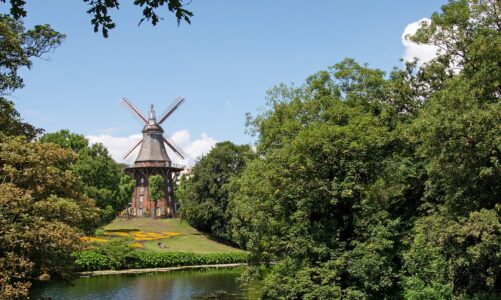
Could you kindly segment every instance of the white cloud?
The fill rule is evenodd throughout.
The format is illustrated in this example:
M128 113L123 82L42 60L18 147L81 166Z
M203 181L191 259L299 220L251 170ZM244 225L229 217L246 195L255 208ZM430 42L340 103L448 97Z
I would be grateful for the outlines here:
M408 24L404 30L402 34L402 43L405 48L404 57L403 57L405 61L411 61L415 58L419 58L418 64L421 65L427 62L436 57L438 48L433 45L428 45L418 44L409 40L408 37L409 35L413 35L418 29L423 22L429 23L431 20L427 18L421 19L421 20Z
M171 137L172 140L187 154L187 158L183 161L179 161L179 157L169 151L169 155L173 161L185 164L189 166L193 165L196 160L200 157L206 154L213 148L217 141L203 132L198 139L192 140L191 135L188 130L181 130L174 133Z
M170 138L188 155L183 161L167 147L168 153L173 162L183 164L191 167L199 157L209 152L216 143L216 140L203 132L198 139L192 139L190 132L187 130L181 130L174 133ZM119 162L123 162L131 164L137 156L140 147L130 154L126 161L123 160L123 156L133 147L138 143L142 136L141 134L137 134L126 137L118 137L107 134L101 135L89 135L85 137L92 143L102 143L109 151L113 159Z

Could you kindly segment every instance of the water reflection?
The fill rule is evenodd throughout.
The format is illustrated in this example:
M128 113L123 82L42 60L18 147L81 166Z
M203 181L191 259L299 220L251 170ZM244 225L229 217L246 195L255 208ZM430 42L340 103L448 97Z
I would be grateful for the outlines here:
M120 275L79 278L71 286L60 282L54 282L42 287L33 290L32 299L48 298L53 299L126 299L258 299L258 291L253 288L240 288L236 280L243 270L239 269L225 269L223 270L191 270L161 273L154 273L135 275Z

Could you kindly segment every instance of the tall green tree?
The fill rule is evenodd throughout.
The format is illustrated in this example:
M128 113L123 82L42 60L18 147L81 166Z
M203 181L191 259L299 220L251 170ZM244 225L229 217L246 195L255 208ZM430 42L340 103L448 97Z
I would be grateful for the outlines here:
M41 58L46 54L52 52L55 48L61 44L65 37L64 35L55 31L48 25L38 25L31 29L26 30L22 22L16 19L11 16L2 14L0 17L0 66L3 66L0 70L0 97L24 86L23 80L18 73L19 69L24 68L32 68L32 58Z
M14 103L4 98L0 97L0 133L1 133L7 136L13 136L22 135L26 137L31 140L35 138L39 135L43 133L43 129L38 128L28 123L23 121L19 113L15 108Z
M499 1L452 1L443 7L442 12L433 14L431 24L424 24L413 38L417 42L434 44L444 50L424 71L431 75L434 69L455 70L455 75L444 81L440 88L430 95L409 131L418 142L416 151L425 164L427 176L421 209L427 214L416 221L409 249L404 254L405 295L409 298L441 299L462 296L479 297L500 294L501 272L497 266L500 251L497 247L500 235L496 225L500 222L499 201L501 194L501 129L500 75L501 69L501 32L499 12L501 8Z
M63 148L72 150L76 153L78 153L89 146L89 142L82 134L71 133L68 129L64 129L53 133L48 133L40 137L40 141L46 143L53 143L58 145Z
M272 89L269 94L269 110L249 122L259 135L258 150L261 156L249 164L240 178L234 181L230 200L234 236L241 245L252 251L254 262L277 261L265 281L265 296L271 298L292 298L333 299L337 298L394 297L398 294L398 241L405 226L398 219L406 214L411 219L420 185L414 182L419 173L419 165L413 166L412 152L406 146L406 140L401 136L398 125L406 121L386 99L395 93L396 82L385 78L382 71L365 67L348 58L328 71L320 72L308 78L304 86L297 88L282 86Z
M156 210L158 201L163 198L165 199L166 195L165 194L165 181L163 177L161 175L157 174L158 175L153 175L148 178L148 186L151 199L154 203L154 205L151 214L152 212L152 218L155 219L157 211Z
M3 97L24 86L22 78L18 74L19 70L23 68L32 68L32 58L42 58L48 53L52 52L55 48L61 44L64 39L64 35L55 31L48 25L40 25L28 30L24 27L23 23L7 15L0 15L0 132L6 135L23 135L31 140L43 132L43 130L35 127L33 125L23 122L13 103Z
M257 148L260 156L247 165L241 176L232 182L230 202L234 235L240 244L252 251L254 263L277 261L264 275L264 296L269 298L314 299L346 298L351 299L446 299L499 297L501 272L498 266L500 231L499 199L501 191L501 139L499 73L501 69L499 1L451 1L410 39L422 43L431 43L443 49L438 57L418 70L414 62L386 76L383 72L346 60L326 71L322 71L308 78L302 87L277 86L269 92L269 109L257 117L248 119L250 131L258 136Z
M253 157L252 149L247 145L238 146L230 142L223 142L217 144L210 152L199 160L192 169L191 177L187 182L186 193L179 198L181 209L181 215L183 219L187 220L189 224L200 230L210 234L217 238L231 241L231 233L229 229L229 221L231 217L228 207L229 185L228 185L232 178L240 174L248 160Z
M130 201L133 186L132 179L122 171L122 166L114 161L109 154L108 150L101 144L95 144L89 145L88 141L83 135L72 133L67 130L61 130L54 133L48 133L42 136L40 141L48 143L54 143L64 148L73 150L77 154L77 158L72 168L73 172L80 177L85 194L94 200L97 206L103 209L103 222L108 222L115 218L118 212L122 211Z
M93 201L82 193L78 177L70 169L77 155L56 145L28 141L23 137L8 137L0 135L0 280L0 299L28 299L28 290L32 281L72 276L73 268L72 252L79 250L82 246L78 237L85 233L90 234L97 227L99 212Z

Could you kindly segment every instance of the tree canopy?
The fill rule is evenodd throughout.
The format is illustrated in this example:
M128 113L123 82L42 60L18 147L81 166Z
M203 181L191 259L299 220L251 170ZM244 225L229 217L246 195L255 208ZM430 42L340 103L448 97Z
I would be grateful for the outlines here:
M64 35L55 31L48 25L40 25L28 30L23 26L22 22L18 21L7 15L0 15L0 132L9 135L22 135L32 140L44 131L32 125L22 121L20 115L14 107L14 103L3 97L24 86L22 78L18 74L19 69L23 67L31 68L33 58L40 58L54 50L64 39Z
M418 69L415 62L388 74L348 59L310 77L299 87L279 85L268 92L268 109L257 117L248 116L249 131L257 136L258 157L247 164L241 175L233 181L229 201L233 239L251 251L256 268L249 269L249 273L264 276L264 298L312 299L445 299L495 297L501 296L501 271L499 264L501 173L501 115L499 81L501 69L500 1L450 1L410 38L420 43L431 43L441 48L438 57ZM257 266L273 261L277 262L265 272Z
M64 35L55 31L48 25L36 25L33 29L26 30L22 22L8 15L0 15L0 64L3 68L0 68L0 95L4 95L24 86L22 78L18 74L18 70L23 67L31 68L32 64L32 58L40 58L49 53L62 43L65 37ZM22 1L14 1L17 3L25 3Z
M229 184L233 177L238 176L243 169L246 163L253 155L251 148L247 145L238 146L230 142L222 142L217 144L208 154L204 156L197 162L193 168L189 179L183 178L184 192L178 193L182 218L188 221L189 224L198 229L208 233L217 238L231 241L231 237L228 222L230 217L228 205Z
M98 223L99 211L92 200L84 195L80 189L79 179L70 169L76 157L73 152L55 145L28 141L23 137L6 136L0 133L0 284L0 299L27 298L30 282L34 280L47 280L53 277L66 277L71 275L73 262L72 252L81 248L79 235L93 232Z
M166 197L165 192L165 180L161 175L157 174L155 175L149 176L148 181L148 185L150 196L154 203L154 206L151 212L152 216L152 218L156 218L156 214L157 202L161 199L165 198Z
M48 143L53 143L67 149L73 150L76 154L76 161L72 166L72 170L80 179L83 184L83 190L86 195L93 199L98 207L103 209L103 222L107 222L111 220L121 211L125 209L131 198L134 182L131 177L122 172L122 166L114 161L109 154L107 149L100 143L89 145L88 141L83 135L72 133L68 130L61 130L57 132L44 134L40 139L41 142Z
M192 1L178 0L135 0L131 3L142 10L142 17L139 22L140 25L143 21L148 21L154 26L163 19L159 14L159 10L164 8L173 13L179 25L182 20L190 24L193 13L185 7ZM87 13L92 17L91 22L95 33L100 31L106 39L109 34L109 30L112 30L116 25L110 15L110 11L119 9L120 5L120 0L81 0L88 5ZM26 17L28 13L25 8L26 1L12 0L0 0L1 2L10 4L10 14L15 20L19 20L23 17Z

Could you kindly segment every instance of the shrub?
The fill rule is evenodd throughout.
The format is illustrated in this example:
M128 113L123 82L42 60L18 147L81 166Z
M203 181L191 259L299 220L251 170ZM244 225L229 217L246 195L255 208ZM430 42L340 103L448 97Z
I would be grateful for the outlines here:
M112 269L112 264L109 258L102 254L96 252L92 250L87 250L89 251L84 251L76 253L73 255L75 258L75 263L79 271L86 271L103 270Z
M75 262L79 271L89 271L113 269L142 268L149 268L168 267L202 265L238 263L246 263L248 258L248 253L222 253L202 254L174 252L160 253L148 251L133 251L130 247L126 246L129 250L127 253L110 251L106 252L101 249L83 251L75 255L77 259ZM101 248L108 249L109 243Z

